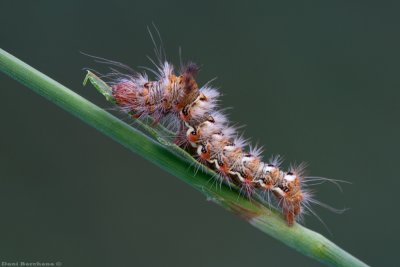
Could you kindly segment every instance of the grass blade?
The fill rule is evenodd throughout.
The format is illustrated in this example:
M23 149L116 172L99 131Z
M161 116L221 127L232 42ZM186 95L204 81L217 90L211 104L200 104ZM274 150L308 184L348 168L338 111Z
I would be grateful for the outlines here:
M132 151L144 157L168 172L174 175L206 195L208 199L237 214L257 228L307 256L332 266L368 266L321 235L298 224L291 227L287 226L280 213L265 206L263 202L249 200L239 196L237 191L224 184L219 188L215 188L208 182L214 173L210 170L200 171L195 175L194 171L188 168L188 161L193 160L186 152L164 140L160 140L162 129L151 132L144 133L134 128L83 98L59 83L21 61L0 48L0 70L80 119L97 129ZM110 98L110 94L100 81L89 75L87 79L110 101L114 100Z

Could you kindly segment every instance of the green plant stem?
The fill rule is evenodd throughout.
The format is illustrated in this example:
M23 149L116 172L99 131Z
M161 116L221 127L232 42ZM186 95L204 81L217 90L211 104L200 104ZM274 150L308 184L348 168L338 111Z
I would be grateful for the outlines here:
M254 200L250 201L240 196L237 191L224 184L220 187L212 186L209 182L213 174L210 170L200 171L196 174L192 169L188 168L188 163L177 153L176 148L172 149L168 146L151 138L83 98L57 82L26 64L0 48L0 70L25 85L31 89L110 137L132 151L144 157L168 172L178 177L207 196L211 200L242 217L254 226L307 256L332 266L368 266L321 235L298 224L288 227L279 212L268 208L260 202Z

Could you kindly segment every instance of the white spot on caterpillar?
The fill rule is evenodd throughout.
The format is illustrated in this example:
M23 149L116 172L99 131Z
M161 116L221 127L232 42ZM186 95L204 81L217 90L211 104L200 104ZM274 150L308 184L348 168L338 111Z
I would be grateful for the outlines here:
M284 176L284 180L289 181L287 182L291 182L295 180L296 178L296 176L295 175L287 174Z

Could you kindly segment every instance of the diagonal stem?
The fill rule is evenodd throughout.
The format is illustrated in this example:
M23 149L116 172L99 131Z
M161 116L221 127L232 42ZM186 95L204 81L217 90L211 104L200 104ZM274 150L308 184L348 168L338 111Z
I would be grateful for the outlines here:
M288 227L279 212L268 208L262 203L256 200L251 201L240 196L237 190L231 188L224 184L220 188L216 188L208 183L213 174L210 170L199 171L196 175L193 170L187 168L188 163L184 156L177 154L177 148L172 148L148 136L118 119L47 76L26 64L0 48L0 70L80 119L110 137L130 150L144 157L168 172L174 175L206 195L208 199L237 214L257 228L307 256L332 266L368 266L321 235L298 224Z

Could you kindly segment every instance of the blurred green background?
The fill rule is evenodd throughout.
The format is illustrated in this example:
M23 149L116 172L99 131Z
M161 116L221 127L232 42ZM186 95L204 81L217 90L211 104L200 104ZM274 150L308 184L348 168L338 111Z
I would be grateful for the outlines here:
M235 107L229 111L232 121L245 125L245 136L266 147L265 155L282 154L286 163L305 161L309 163L309 174L351 181L352 185L344 184L343 194L332 185L326 184L316 187L319 200L338 208L351 208L341 216L320 208L315 208L333 234L329 233L315 217L306 216L306 226L323 234L354 255L375 266L396 266L399 240L398 192L400 184L398 170L400 125L399 120L400 4L396 1L261 1L255 2L233 1L14 1L0 1L1 47L36 68L104 108L111 108L92 87L82 88L83 67L104 68L78 52L80 51L120 61L135 67L150 64L145 55L152 55L152 46L146 27L154 22L161 32L169 58L177 63L179 46L183 47L183 58L200 63L202 69L198 77L201 84L217 76L213 84L223 91L223 107ZM5 75L1 74L0 134L0 261L60 261L66 266L321 266L261 232L239 218L209 202L195 190L109 139Z

